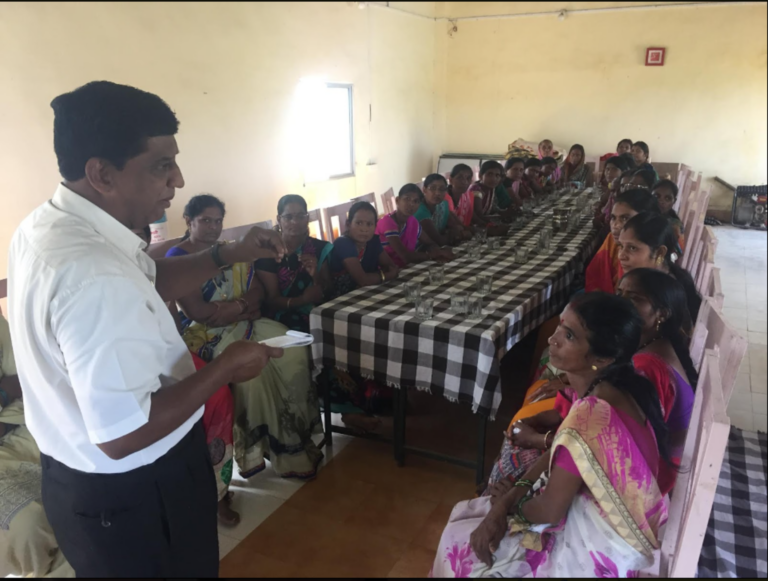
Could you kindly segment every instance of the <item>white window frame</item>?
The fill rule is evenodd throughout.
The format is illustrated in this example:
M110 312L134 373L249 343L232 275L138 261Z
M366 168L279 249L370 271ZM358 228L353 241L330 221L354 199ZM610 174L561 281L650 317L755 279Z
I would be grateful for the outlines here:
M352 83L326 82L326 88L342 88L347 89L349 118L349 154L350 172L328 176L328 180L332 180L343 179L355 176L355 153L354 140L353 89Z

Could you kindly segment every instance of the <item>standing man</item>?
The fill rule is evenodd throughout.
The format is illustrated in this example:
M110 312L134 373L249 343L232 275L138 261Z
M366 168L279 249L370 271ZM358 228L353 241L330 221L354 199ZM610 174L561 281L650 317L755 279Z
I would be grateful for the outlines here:
M142 252L146 244L131 232L159 219L184 181L176 161L178 120L158 95L100 80L54 98L54 147L63 180L51 199L25 219L13 236L9 256L9 305L11 328L28 426L41 451L43 506L64 554L79 577L216 577L218 572L217 501L215 481L201 423L204 403L223 383L241 382L258 375L271 357L281 357L282 351L249 342L236 342L198 373L164 302L183 297L228 264L265 257L282 259L284 248L278 234L254 228L239 242L189 256L153 261Z

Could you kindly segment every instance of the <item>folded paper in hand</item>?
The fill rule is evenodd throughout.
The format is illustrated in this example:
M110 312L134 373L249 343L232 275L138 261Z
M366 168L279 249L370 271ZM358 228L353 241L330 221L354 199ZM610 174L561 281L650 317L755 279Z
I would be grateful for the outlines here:
M268 346L286 349L284 348L301 347L311 345L313 342L313 336L309 334L291 330L288 330L285 336L280 336L260 341L260 343Z

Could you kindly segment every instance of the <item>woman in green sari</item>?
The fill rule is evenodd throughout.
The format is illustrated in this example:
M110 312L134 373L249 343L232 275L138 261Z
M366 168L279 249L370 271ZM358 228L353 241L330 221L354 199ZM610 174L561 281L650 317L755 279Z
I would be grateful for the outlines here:
M465 228L457 216L451 212L447 199L448 186L446 178L440 174L431 174L425 178L423 186L423 196L421 204L414 217L420 222L423 229L430 239L440 246L454 245L472 238L472 229Z
M322 433L317 395L311 381L308 348L286 349L283 358L272 360L258 378L233 385L235 414L234 433L234 457L242 477L247 478L263 470L266 456L279 476L306 479L314 478L323 455L312 440L313 435ZM261 341L286 334L288 328L278 322L261 317L260 308L264 293L252 263L238 263L222 270L220 274L203 285L202 290L179 301L182 311L183 337L189 349L206 361L214 359L230 344L239 340ZM202 251L216 243L221 233L225 207L215 196L194 196L184 210L189 233L180 244L169 251L168 255L178 255Z

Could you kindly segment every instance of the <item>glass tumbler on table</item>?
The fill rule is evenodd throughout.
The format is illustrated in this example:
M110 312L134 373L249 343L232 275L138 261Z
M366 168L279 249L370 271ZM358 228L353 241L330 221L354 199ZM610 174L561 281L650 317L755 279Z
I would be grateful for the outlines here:
M450 303L451 311L457 314L465 314L467 311L468 294L465 292L458 291L451 294Z
M492 275L482 274L476 277L477 294L484 297L491 293L492 287Z
M434 299L425 297L417 300L415 306L416 314L417 318L423 321L429 320L433 318L433 313Z
M421 295L421 283L417 281L411 281L403 283L406 299L409 302L415 302L420 299Z
M431 285L443 285L444 281L445 270L443 265L433 265L435 266L430 266L428 271Z
M522 246L518 246L515 250L515 264L527 264L529 251L528 247Z
M477 320L482 319L483 314L482 313L483 297L474 294L469 296L467 304L467 318L473 320Z
M480 247L477 243L472 243L468 249L468 255L470 259L475 260L480 259L481 254Z

